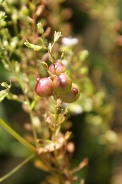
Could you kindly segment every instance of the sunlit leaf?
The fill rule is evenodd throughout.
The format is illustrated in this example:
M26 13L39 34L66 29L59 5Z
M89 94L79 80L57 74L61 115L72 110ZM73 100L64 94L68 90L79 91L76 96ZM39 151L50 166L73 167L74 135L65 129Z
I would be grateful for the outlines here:
M4 101L4 99L8 94L8 90L7 89L5 90L1 90L0 93L0 103L3 99Z
M9 84L5 83L7 82L3 82L2 81L1 86L7 88L5 89L0 91L0 102L7 96L9 91L11 87L11 83Z
M12 86L6 83L7 82L2 82L1 85L2 87L9 88Z
M2 20L7 17L5 14L5 12L1 11L0 12L0 20Z
M40 21L37 25L38 30L40 33L41 34L45 33L44 32L44 30L41 22Z
M32 44L27 41L23 43L27 46L27 47L32 49L36 51L40 51L43 47L41 46Z
M56 32L55 30L54 35L54 42L57 42L62 35L61 36L61 32Z

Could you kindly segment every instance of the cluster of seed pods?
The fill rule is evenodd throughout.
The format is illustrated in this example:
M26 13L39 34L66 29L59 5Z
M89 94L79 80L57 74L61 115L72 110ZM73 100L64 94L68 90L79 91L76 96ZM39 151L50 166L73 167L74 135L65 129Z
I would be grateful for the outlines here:
M61 60L57 60L55 63L51 64L48 68L49 77L39 78L37 78L35 89L36 93L41 97L45 97L49 96L54 95L62 100L62 102L68 103L72 103L76 101L79 97L80 95L80 91L78 86L74 83L72 83L72 81L70 77L69 77L67 73L67 69L64 64L62 64Z

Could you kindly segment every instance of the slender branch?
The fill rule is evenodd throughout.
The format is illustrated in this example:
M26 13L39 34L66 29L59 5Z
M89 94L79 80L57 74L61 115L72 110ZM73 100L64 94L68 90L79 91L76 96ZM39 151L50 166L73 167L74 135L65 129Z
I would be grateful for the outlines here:
M58 156L58 151L56 147L57 143L57 137L60 129L59 125L60 126L58 121L59 115L58 105L58 101L56 100L55 110L55 114L54 119L55 117L54 131L53 129L54 136L53 134L54 138L53 136L54 146L54 157L55 163L59 173L60 173Z
M32 127L33 134L34 140L36 146L37 148L37 135L36 130L34 125L32 112L31 107L31 105L27 95L26 94L22 84L20 80L19 81L19 77L17 73L16 76L16 77L20 86L22 90L26 100L29 106L29 115Z
M35 151L35 147L28 142L24 139L16 132L10 127L0 118L0 124L8 133L9 131L9 135L10 134L16 139L24 145L29 149L33 151Z
M9 177L17 171L24 165L33 158L34 158L35 154L33 154L27 158L13 169L8 173L2 177L0 179L0 183Z

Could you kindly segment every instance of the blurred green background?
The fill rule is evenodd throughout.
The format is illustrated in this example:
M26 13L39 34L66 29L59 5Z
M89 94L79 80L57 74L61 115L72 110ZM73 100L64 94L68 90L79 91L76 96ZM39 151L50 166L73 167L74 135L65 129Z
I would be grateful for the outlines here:
M76 44L76 52L84 49L88 50L89 54L85 61L88 71L87 77L82 81L78 80L81 85L82 93L82 99L75 106L71 105L69 107L70 112L68 121L71 123L71 130L73 133L72 140L75 144L75 150L71 162L71 167L77 166L84 158L88 158L89 162L87 166L75 174L79 177L79 180L73 183L79 184L81 179L85 178L85 184L122 184L122 10L122 4L121 0L116 1L112 0L59 0L49 1L51 0L39 1L28 1L33 4L46 5L41 18L45 19L53 31L61 31L64 37L71 37L80 39L77 46ZM1 177L8 172L24 159L24 157L29 154L29 151L8 134L1 126L0 128L0 175ZM26 122L28 118L27 114L22 110L20 110L21 106L16 102L5 99L0 105L0 117L4 119L9 124L20 133L24 134L21 122ZM44 184L43 181L48 174L34 167L32 161L23 167L12 176L3 182L3 184ZM8 22L11 14L15 15L21 11L24 6L27 6L27 2L22 0L18 2L14 0L8 0L7 8L1 5L1 10L7 11L7 15ZM9 75L0 62L0 82L8 80ZM77 79L76 73L78 69L74 65L69 67L72 75ZM14 93L19 94L22 92L16 87L12 89ZM7 25L11 35L13 35L13 31L11 25ZM50 33L49 40L52 40L52 35ZM80 106L80 112L76 111ZM11 8L11 13L7 9Z

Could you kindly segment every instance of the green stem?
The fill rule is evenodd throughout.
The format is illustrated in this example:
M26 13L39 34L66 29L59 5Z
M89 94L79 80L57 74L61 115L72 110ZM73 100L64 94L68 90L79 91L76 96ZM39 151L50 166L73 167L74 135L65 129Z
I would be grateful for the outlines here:
M36 146L37 148L37 137L36 130L34 125L32 112L31 107L31 105L27 95L26 95L25 91L23 87L23 85L20 80L18 74L16 74L16 77L20 86L22 90L26 100L29 106L29 115L32 127L33 134L34 140Z
M31 109L31 105L29 105L29 114L32 126L33 134L34 139L36 147L38 147L37 138L36 130L34 125L32 112Z
M59 113L59 106L57 101L56 100L55 111L55 130L54 128L55 139L56 141L56 138L60 130L60 126L61 128L60 123L59 121L58 123Z
M52 52L51 52L54 45L54 44L53 42L52 47L50 51L48 47L47 49L49 54L50 60L53 64L55 60L53 55Z
M29 149L33 151L35 151L35 147L28 142L24 139L16 132L10 127L0 118L0 125L10 134L21 143L27 147Z
M58 113L58 105L56 100L55 111L55 119L54 132L54 141L53 139L54 143L54 147L55 145L54 150L54 154L55 158L53 159L55 159L55 163L58 169L59 162L58 161L58 152L56 148L57 140L57 136L59 132L58 118L59 113L58 115L59 111Z
M0 183L9 177L17 171L24 165L29 161L36 155L34 154L32 155L27 158L17 166L8 173L1 178L0 179Z

